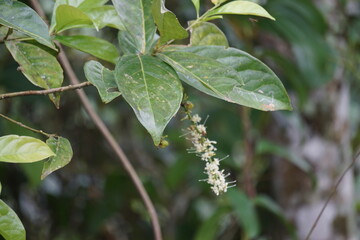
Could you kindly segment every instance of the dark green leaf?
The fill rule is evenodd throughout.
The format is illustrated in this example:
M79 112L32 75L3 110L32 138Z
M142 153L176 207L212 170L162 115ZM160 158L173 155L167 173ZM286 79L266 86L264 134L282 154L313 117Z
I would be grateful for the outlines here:
M222 219L224 216L228 211L227 209L223 208L219 208L215 213L202 224L196 234L195 240L209 240L216 239Z
M230 202L232 205L238 220L241 225L244 229L244 231L246 235L249 239L252 239L259 235L259 231L260 231L258 218L255 210L253 202L241 191L233 189L232 189L230 190L229 190L227 195L228 195Z
M254 204L260 207L264 208L272 213L276 216L283 222L287 229L290 234L291 234L292 238L293 239L297 239L296 236L296 232L294 226L288 221L283 213L282 209L271 199L268 197L264 195L259 195L261 196L257 196L254 200Z
M55 171L63 167L68 164L71 160L73 153L72 148L70 143L66 138L60 137L56 138L52 137L45 142L56 155L51 157L47 160L44 163L44 164L41 177L42 180L50 174Z
M46 24L36 12L32 9L23 3L19 1L10 1L0 0L0 24L17 30L33 38L40 43L51 48L56 49L54 45L48 32L48 28Z
M307 173L310 173L312 169L310 164L304 159L300 157L297 153L295 153L283 146L270 141L262 140L261 139L256 146L256 153L259 154L271 154L284 158L296 166L303 171Z
M56 12L56 22L54 26L54 28L58 33L68 29L74 28L89 27L94 27L94 25L92 19L86 14L81 10L75 7L68 5L61 5L57 7Z
M257 4L253 2L247 1L243 1L237 0L239 1L233 1L225 4L213 10L206 13L207 18L208 17L216 15L228 14L245 15L250 15L259 16L271 19L271 20L275 20L264 8Z
M28 79L33 84L42 88L47 89L61 87L63 80L63 71L55 56L50 53L42 48L33 44L25 42L9 41L4 42L11 53L13 57L19 64L22 72ZM50 94L49 96L51 100L58 108L59 104L60 96L57 94Z
M212 45L218 45L228 47L229 45L226 37L224 33L214 24L206 22L203 22L192 26L191 31L190 44L191 46Z
M113 3L118 14L127 32L129 41L133 44L130 45L136 46L137 52L144 53L150 52L152 44L154 40L156 29L153 18L151 12L152 0L134 0L130 1L118 0L113 0Z
M14 211L5 203L1 200L0 201L0 235L6 240L24 240L26 239L26 235L24 227L20 220Z
M166 10L164 0L153 0L152 11L153 16L156 24L160 33L160 44L166 43L170 40L181 39L183 39L188 37L188 33L181 25L176 17L176 15L167 9Z
M245 85L239 87L235 85L231 88L227 94L227 97L232 101L239 104L261 110L265 111L284 110L290 110L292 109L290 101L285 89L278 77L274 74L272 70L259 60L245 52L234 48L225 48L221 46L201 46L197 47L182 48L178 51L188 51L201 56L212 58L223 64L235 69L244 81Z
M19 163L27 163L39 161L49 157L55 155L49 147L42 141L32 137L12 135L7 135L0 138L0 162Z
M107 41L91 36L75 35L77 36L59 36L59 35L54 38L61 43L65 45L90 54L104 60L115 64L119 56L119 53L117 49L114 45Z
M113 91L114 88L117 89L117 85L115 79L114 73L100 64L99 62L93 61L89 61L84 65L84 69L85 75L88 81L92 83L97 89L101 98L104 103L108 103L117 97L121 95L122 94L118 91Z
M159 144L165 127L178 110L182 99L182 87L174 70L165 63L153 56L133 55L126 55L118 62L115 71L115 75L119 90L133 109L138 119L151 135L155 145Z
M84 11L92 20L97 29L100 29L106 26L112 27L120 30L124 30L125 29L114 7L110 5L105 5L107 6L103 6L84 10Z
M235 70L213 59L197 55L190 52L175 52L167 52L159 53L158 56L174 68L178 74L181 80L196 88L201 91L210 95L230 102L234 102L234 99L231 98L232 96L233 89L241 88L243 81Z

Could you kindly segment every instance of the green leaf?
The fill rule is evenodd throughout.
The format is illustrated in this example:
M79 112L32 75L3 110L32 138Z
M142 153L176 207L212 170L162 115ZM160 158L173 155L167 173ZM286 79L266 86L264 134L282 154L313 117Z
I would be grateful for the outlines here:
M273 200L268 197L264 195L259 195L261 196L257 196L254 200L254 203L255 205L266 209L272 213L280 219L286 227L289 233L291 234L292 238L293 239L297 239L296 235L296 231L294 227L286 218L282 210Z
M114 73L100 64L99 62L93 61L89 61L84 65L84 69L85 75L88 81L92 83L97 89L101 98L104 103L108 103L117 97L121 95L122 94L118 91L113 91L113 89L117 89L117 85L115 79Z
M127 54L137 54L138 52L138 50L136 44L133 40L133 37L129 32L125 31L119 31L118 34L118 38L119 48L122 53Z
M181 39L187 38L188 36L188 32L182 27L177 18L175 14L165 8L165 5L164 0L153 0L152 9L152 15L160 33L160 44L162 44L166 43L170 40Z
M56 21L54 27L55 31L59 33L65 30L73 28L90 27L90 28L94 27L94 25L92 19L86 14L81 10L75 7L68 5L61 5L57 7L56 12Z
M247 238L252 239L259 235L260 230L259 223L254 204L242 191L236 190L230 189L232 190L229 190L227 195L229 198L230 202L232 205L236 215L239 223L240 223L243 228Z
M13 135L7 135L0 138L0 162L19 163L27 163L39 161L49 157L55 155L53 151L42 141L32 137Z
M164 129L170 120L176 113L179 109L183 94L181 84L174 70L164 62L155 57L146 55L124 55L116 65L115 76L119 89L125 99L133 109L138 119L151 135L155 145L159 145Z
M293 152L287 148L279 144L277 144L273 142L265 140L262 140L257 143L256 148L256 153L259 154L271 154L284 158L303 171L307 173L311 173L312 168L310 164L304 159L296 153Z
M19 218L13 210L5 203L1 200L0 201L0 235L6 240L24 240L26 239L26 235L24 227Z
M78 35L74 36L61 36L59 35L54 38L61 43L65 45L90 54L104 60L115 64L119 56L119 53L117 49L114 45L107 41L91 36Z
M119 0L112 0L116 10L127 32L129 41L131 41L139 53L146 53L150 52L152 44L154 40L156 29L153 18L151 12L152 0L133 0L129 1Z
M227 3L213 10L206 13L207 18L208 17L216 15L228 14L245 15L251 15L263 17L268 18L272 20L276 19L270 15L264 8L257 4L253 2L247 1L233 1L228 3Z
M42 180L50 174L55 171L63 167L68 164L71 160L73 153L72 148L70 143L66 138L60 137L56 138L52 137L45 142L56 155L51 157L47 160L44 163L44 164L41 177Z
M55 56L50 53L42 48L34 44L26 42L6 41L5 44L15 60L19 63L20 69L30 82L39 87L46 89L61 87L63 80L63 71ZM49 97L52 102L59 108L60 94L50 94Z
M48 32L48 28L46 24L36 12L32 9L23 3L19 1L12 1L0 0L0 24L17 30L33 38L40 43L51 48L56 50L54 45Z
M183 52L176 51L172 52L167 52L159 53L158 56L174 68L182 81L203 92L210 95L230 102L234 102L230 94L234 88L239 88L243 85L243 81L235 70L213 59L197 55L190 52Z
M187 51L202 56L212 58L236 70L244 81L245 85L241 86L233 85L227 93L227 97L232 101L239 104L261 110L265 111L286 110L292 110L290 100L282 83L272 70L259 60L247 53L234 48L225 48L221 46L199 46L197 47L182 48L178 51Z
M199 17L200 5L200 0L192 0L192 2L195 8L196 12L197 18Z
M228 209L223 208L219 208L215 213L202 224L196 234L195 240L209 240L216 239L217 233L219 232L219 228L221 224L222 219L227 212L228 214Z
M110 0L81 0L81 3L77 5L76 5L79 9L84 10L92 8L104 7L102 6ZM68 4L71 5L73 4Z
M225 35L215 24L206 22L202 22L193 26L191 29L190 45L192 46L211 45L218 45L228 47L229 45L227 39Z
M92 19L93 23L97 29L100 29L106 26L107 26L121 30L124 30L125 28L122 23L114 7L115 6L108 5L84 10L85 13Z

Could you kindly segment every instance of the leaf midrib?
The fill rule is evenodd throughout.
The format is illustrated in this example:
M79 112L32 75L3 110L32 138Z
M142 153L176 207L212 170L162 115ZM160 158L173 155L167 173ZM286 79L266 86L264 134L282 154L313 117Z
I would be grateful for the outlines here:
M147 96L147 97L149 104L151 112L153 117L154 127L156 127L156 123L155 118L153 107L151 102L149 93L146 79L145 74L145 72L142 60L140 56L138 54L137 57L139 60L141 68L141 71L143 76L143 80Z

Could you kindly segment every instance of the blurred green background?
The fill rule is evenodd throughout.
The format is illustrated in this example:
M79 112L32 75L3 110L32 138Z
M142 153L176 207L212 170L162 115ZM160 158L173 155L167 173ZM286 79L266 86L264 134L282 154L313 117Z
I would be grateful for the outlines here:
M236 186L217 198L207 184L198 180L204 179L203 162L193 154L186 153L190 145L183 135L188 123L179 120L184 116L181 110L165 130L170 146L164 149L154 148L151 138L137 120L131 109L120 97L105 106L101 101L95 88L89 86L86 91L95 107L131 160L155 205L160 218L164 239L229 240L235 239L248 240L304 239L339 177L360 148L360 4L359 0L258 0L275 18L276 22L254 17L227 16L222 20L213 21L227 34L231 46L247 51L269 65L280 77L292 100L294 112L262 112L242 107L215 99L185 86L186 92L195 106L194 111L204 118L209 117L206 123L209 139L217 141L218 157L227 157L221 164L231 174L228 180L236 180ZM0 102L0 112L33 127L58 134L70 139L75 154L70 164L40 182L42 163L19 165L0 163L0 180L3 186L1 198L12 207L24 223L29 240L93 240L153 239L149 216L133 184L117 159L83 109L74 91L62 93L61 110L56 110L46 96L32 96L7 99ZM360 183L358 162L346 175L326 209L311 238L315 240L359 239ZM2 43L0 47L0 89L1 93L35 89L17 70L17 66ZM191 0L166 0L167 8L175 12L183 25L196 16ZM65 47L65 49L80 79L85 82L82 65L92 58L86 54ZM77 29L68 32L99 36L116 43L116 31L107 28L99 32L87 29ZM0 135L12 134L36 136L30 132L8 122L0 120ZM43 0L42 4L47 13L51 13L53 1ZM212 6L210 1L202 0L202 11Z

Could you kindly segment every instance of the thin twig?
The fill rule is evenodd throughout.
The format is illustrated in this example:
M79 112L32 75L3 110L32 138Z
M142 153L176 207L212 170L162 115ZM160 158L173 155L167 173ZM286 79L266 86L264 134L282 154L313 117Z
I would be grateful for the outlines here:
M88 86L92 85L91 84L90 82L81 82L83 83L71 85L62 87L49 89L43 90L33 90L27 91L17 92L2 94L0 96L0 100L2 100L8 98L21 96L36 95L47 95L52 93L61 92L78 89Z
M35 129L28 126L11 118L4 115L0 113L0 117L1 117L17 125L19 125L19 126L34 132L37 133L41 134L47 137L55 136L55 134L51 134L44 132L45 131Z
M116 154L118 158L131 178L145 205L147 209L151 219L155 238L155 240L162 240L162 236L161 231L159 220L153 204L140 179L132 165L120 146L118 144L113 136L99 116L93 108L90 103L83 89L76 89L77 93L84 107L93 121L96 125L110 146ZM79 84L79 81L70 64L68 59L60 45L60 52L58 56L59 61L63 67L64 71L67 75L72 85ZM42 18L46 18L41 6L37 0L30 0L32 5Z
M306 237L306 240L309 240L319 221L327 206L334 195L336 193L339 186L344 177L347 173L354 165L357 159L360 155L360 152L358 152L353 159L351 163L344 171L341 175L339 179L336 183L332 191L328 197L319 214L313 224L311 228Z

